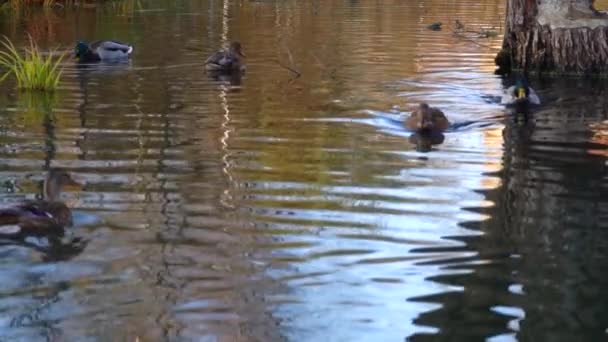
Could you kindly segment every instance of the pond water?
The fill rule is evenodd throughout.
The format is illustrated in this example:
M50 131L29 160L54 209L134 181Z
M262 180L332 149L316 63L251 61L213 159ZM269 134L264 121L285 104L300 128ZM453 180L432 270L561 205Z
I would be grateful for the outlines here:
M498 104L498 98L509 81L493 74L493 59L501 44L501 36L485 38L453 36L454 20L459 19L469 31L502 30L505 0L463 1L385 1L359 0L259 1L131 0L83 9L4 14L0 19L0 32L23 46L29 33L43 47L71 51L75 41L114 38L132 43L136 48L129 64L80 66L67 57L62 86L53 96L18 92L10 81L0 84L0 202L6 206L39 195L46 168L62 166L88 181L82 190L63 194L74 210L75 225L64 238L0 242L0 335L2 340L97 341L458 341L540 341L605 340L608 326L608 276L608 215L606 158L608 154L607 81L551 78L530 80L545 103L522 120ZM455 126L430 148L401 127L400 121L421 100L443 109ZM249 71L240 79L213 79L202 70L205 56L233 38L242 42ZM427 24L443 21L443 31L430 31Z

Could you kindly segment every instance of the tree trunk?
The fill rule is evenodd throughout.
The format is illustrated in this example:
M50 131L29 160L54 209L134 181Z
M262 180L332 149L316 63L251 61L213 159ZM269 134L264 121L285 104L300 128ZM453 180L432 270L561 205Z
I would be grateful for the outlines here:
M502 69L517 69L529 72L544 73L553 72L565 74L592 74L597 73L608 74L608 14L597 11L593 6L593 0L507 0L507 14L503 47L496 59L497 65Z

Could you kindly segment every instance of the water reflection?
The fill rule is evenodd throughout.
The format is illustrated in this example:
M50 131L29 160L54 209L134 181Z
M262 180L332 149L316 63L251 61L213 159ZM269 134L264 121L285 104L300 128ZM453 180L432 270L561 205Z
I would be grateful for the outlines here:
M408 139L410 143L415 145L417 151L422 152L427 152L431 150L433 145L438 145L444 142L445 138L444 134L437 132L433 132L429 133L412 133Z
M207 73L212 80L220 82L226 84L226 85L237 86L241 85L242 78L244 77L243 73L239 72L232 73L228 73L208 71Z
M439 1L396 2L384 7L372 1L152 1L127 9L123 17L110 5L43 18L37 13L0 21L0 30L19 42L34 26L42 45L71 49L77 39L115 38L131 42L136 47L130 64L82 66L65 59L65 81L54 99L28 99L7 84L0 85L0 174L6 186L0 188L3 205L34 198L39 188L30 180L52 165L78 172L88 183L82 194L67 194L86 223L69 231L75 241L26 241L37 246L1 245L0 335L5 339L216 340L375 340L486 338L557 339L550 335L600 337L606 304L602 302L602 191L606 138L602 82L539 80L532 85L548 103L518 122L497 103L504 86L494 73L493 56L502 44L499 36L474 43L457 38L448 30L428 31L428 22L460 20L474 29L501 25L505 1L460 2L447 5ZM241 80L215 78L204 72L203 59L228 40L240 40L248 49L248 72ZM441 108L456 126L441 138L413 136L402 127L404 108L422 102Z
M0 246L23 247L31 249L41 254L41 262L55 262L68 260L76 256L82 252L86 246L88 242L77 237L65 238L62 236L53 236L45 239L28 238L8 239L0 240Z
M503 338L522 340L568 340L577 339L600 340L605 338L606 312L604 305L594 306L591 302L606 302L598 290L606 285L606 279L596 271L602 268L605 224L601 221L607 210L601 198L605 181L606 158L590 155L588 150L596 143L589 139L589 122L601 122L606 119L602 96L608 89L601 83L549 79L541 84L547 95L567 101L567 106L549 104L537 112L529 113L529 120L524 123L508 119L503 133L504 145L503 170L498 173L502 184L497 189L480 191L495 205L468 209L488 215L488 221L464 223L466 227L484 232L482 236L457 238L467 244L463 249L477 252L474 259L438 263L448 270L467 271L433 277L433 281L458 287L458 291L416 298L416 301L440 303L441 308L422 315L415 321L420 324L440 327L437 335L414 334L410 340ZM590 103L585 88L593 83L597 97ZM461 322L457 326L448 322Z

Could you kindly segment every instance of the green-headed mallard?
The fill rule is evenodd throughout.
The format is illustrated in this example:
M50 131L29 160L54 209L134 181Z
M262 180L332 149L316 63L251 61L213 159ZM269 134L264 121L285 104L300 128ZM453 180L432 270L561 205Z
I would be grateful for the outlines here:
M449 127L450 123L442 111L436 108L431 107L425 103L421 103L418 108L414 110L406 120L405 125L407 129L418 132L443 132Z
M0 236L24 236L37 235L62 234L64 227L72 226L72 213L65 203L59 201L59 196L63 187L67 185L82 185L75 181L71 174L62 169L50 169L44 183L44 194L45 198L43 200L27 201L16 206L0 209Z
M530 87L524 82L519 79L516 84L506 89L501 100L501 104L509 106L516 105L527 104L540 105L541 103L540 99L534 90Z
M106 40L98 40L89 44L82 41L77 42L75 49L75 56L81 62L115 61L127 60L130 56L133 50L132 46L128 44L116 41Z
M230 43L228 49L223 49L216 52L206 59L205 63L205 67L208 71L228 73L245 71L245 66L241 58L246 56L241 52L241 44L236 41Z

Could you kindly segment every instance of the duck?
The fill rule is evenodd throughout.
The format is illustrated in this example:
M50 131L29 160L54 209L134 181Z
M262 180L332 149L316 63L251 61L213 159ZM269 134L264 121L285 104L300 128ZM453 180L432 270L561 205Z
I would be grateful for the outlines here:
M56 168L48 171L44 184L44 200L26 201L15 206L0 209L0 237L7 237L37 236L50 235L61 235L66 227L72 226L72 212L65 203L59 200L59 196L64 186L73 185L82 185L82 183L75 180L73 175L63 169Z
M439 133L443 132L449 128L450 122L442 111L436 108L430 106L426 103L420 103L417 109L416 108L405 121L405 127L410 130L420 133Z
M82 41L77 42L75 49L75 56L81 62L117 61L128 60L133 50L133 46L122 42L110 40L99 40L91 43L90 44Z
M243 54L241 45L239 41L234 41L229 44L228 49L223 49L216 52L207 58L205 62L205 67L207 71L227 73L237 73L245 71L245 65L243 64L242 57L247 57Z
M440 31L442 28L442 23L440 22L436 22L429 24L427 27L427 29L435 31Z
M505 90L501 100L501 104L508 106L521 105L529 104L536 105L540 105L541 103L540 99L535 91L524 82L520 80L518 80L515 85L511 86Z

